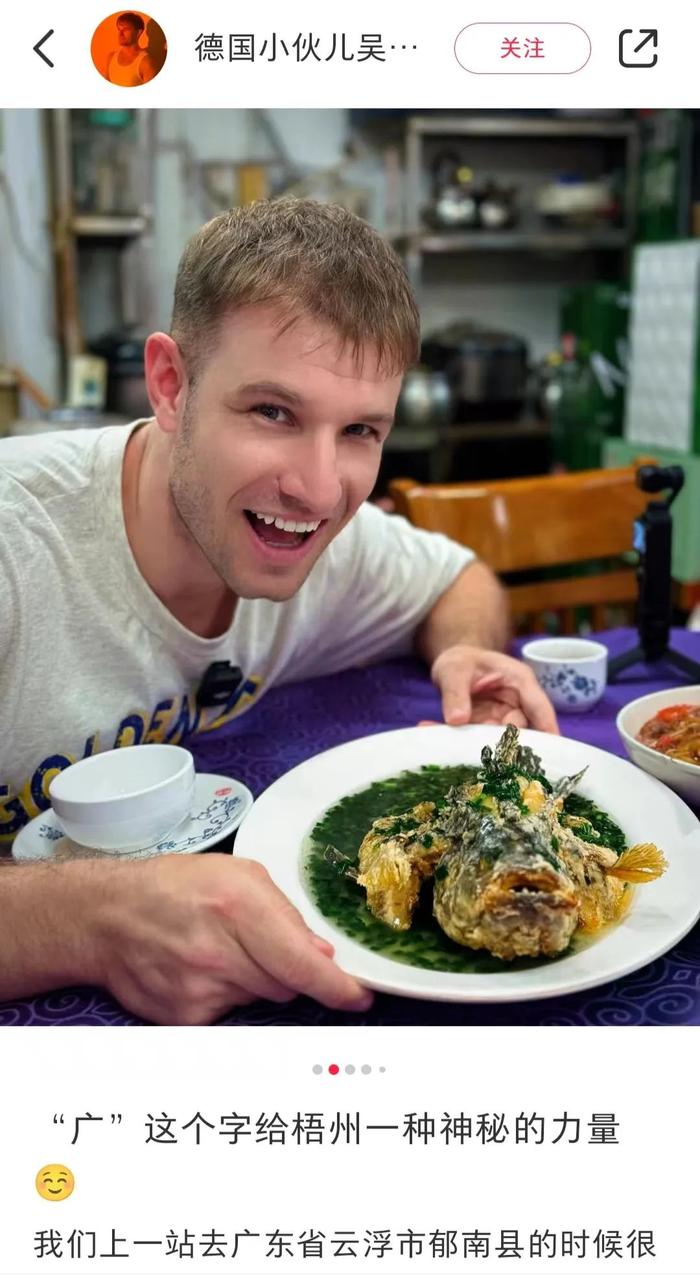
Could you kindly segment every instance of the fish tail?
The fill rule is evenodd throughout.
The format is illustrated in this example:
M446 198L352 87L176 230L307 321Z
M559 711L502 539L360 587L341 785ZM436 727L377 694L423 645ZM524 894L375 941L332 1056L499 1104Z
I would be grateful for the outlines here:
M667 862L661 850L655 845L650 842L636 845L622 853L615 864L607 869L606 874L611 875L631 883L639 883L651 881L662 875L667 868Z

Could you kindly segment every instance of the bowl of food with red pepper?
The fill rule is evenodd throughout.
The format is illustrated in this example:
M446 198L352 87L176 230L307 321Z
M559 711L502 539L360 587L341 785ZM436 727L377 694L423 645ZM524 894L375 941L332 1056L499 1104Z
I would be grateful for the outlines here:
M700 685L690 685L649 694L625 705L617 715L617 728L629 756L635 764L659 779L697 808L700 804Z

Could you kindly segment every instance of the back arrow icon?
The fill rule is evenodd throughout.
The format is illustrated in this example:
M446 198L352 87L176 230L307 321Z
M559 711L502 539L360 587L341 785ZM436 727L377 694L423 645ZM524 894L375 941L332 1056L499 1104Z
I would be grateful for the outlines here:
M53 68L54 64L42 50L42 47L45 43L54 33L54 29L51 29L43 35L33 47L33 51L50 67Z

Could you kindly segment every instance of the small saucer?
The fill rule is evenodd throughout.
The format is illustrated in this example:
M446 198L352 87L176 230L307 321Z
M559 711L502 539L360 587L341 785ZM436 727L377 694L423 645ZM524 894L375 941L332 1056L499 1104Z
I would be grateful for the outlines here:
M191 815L173 831L155 845L119 856L128 859L149 857L161 853L174 851L196 853L212 846L236 830L253 805L253 798L247 787L235 779L208 773L197 773ZM19 862L40 860L52 857L94 855L94 850L89 850L67 839L53 809L49 808L26 825L15 838L12 848L12 857Z

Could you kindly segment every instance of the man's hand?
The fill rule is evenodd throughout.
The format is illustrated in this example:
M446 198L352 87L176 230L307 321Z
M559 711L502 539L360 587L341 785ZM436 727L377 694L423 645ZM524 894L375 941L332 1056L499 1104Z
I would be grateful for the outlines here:
M299 914L259 863L223 854L190 855L168 854L137 863L119 863L121 869L110 872L109 895L95 914L97 977L89 979L106 987L131 1013L160 1024L202 1024L211 1022L235 1006L247 1004L258 998L284 1003L303 993L332 1008L366 1011L373 995L332 962L333 947L310 932Z
M431 678L441 692L445 723L453 725L476 723L514 724L520 727L529 727L557 734L558 726L553 707L529 667L522 662L501 653L465 644L455 644L438 655L431 668Z

